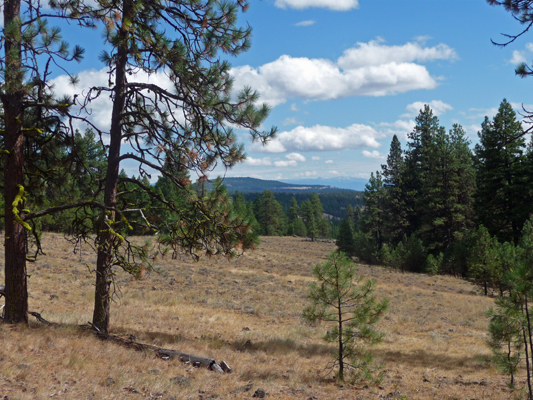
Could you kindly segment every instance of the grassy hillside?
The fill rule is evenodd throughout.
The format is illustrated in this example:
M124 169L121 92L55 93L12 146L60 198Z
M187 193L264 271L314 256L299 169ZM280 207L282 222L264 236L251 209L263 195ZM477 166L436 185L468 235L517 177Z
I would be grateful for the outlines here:
M485 361L489 353L485 345L487 321L483 313L494 299L478 295L469 283L446 276L435 277L397 272L377 267L360 266L361 275L377 279L378 295L390 298L391 308L379 327L387 334L384 343L374 349L377 359L384 363L385 379L379 387L346 384L341 386L320 374L336 347L321 341L328 327L303 323L301 313L306 303L307 284L312 280L310 267L324 260L333 243L311 242L296 238L266 237L258 249L234 260L210 259L196 263L183 255L174 260L169 257L155 260L156 272L148 272L138 281L123 273L117 273L116 301L112 306L112 332L142 342L226 361L235 371L225 375L162 359L95 338L89 331L77 328L91 320L94 276L85 265L95 265L95 254L86 248L80 257L60 235L44 234L43 242L48 254L29 266L30 311L40 312L45 319L62 325L50 327L37 322L33 317L29 328L0 324L0 394L10 399L250 399L258 388L264 389L271 399L509 399L513 397L506 387L504 378Z

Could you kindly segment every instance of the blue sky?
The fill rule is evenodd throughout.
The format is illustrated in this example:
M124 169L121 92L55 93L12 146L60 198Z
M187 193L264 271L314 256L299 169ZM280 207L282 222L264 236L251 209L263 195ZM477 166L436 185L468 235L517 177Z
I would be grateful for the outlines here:
M227 176L249 176L264 179L324 178L341 176L367 178L385 162L393 133L405 144L406 134L412 130L418 110L426 103L431 105L443 126L450 129L455 122L461 124L474 143L485 115L492 117L504 97L519 110L522 104L533 111L533 79L522 79L513 74L516 62L533 60L533 33L525 35L505 48L494 46L490 40L504 41L503 33L519 33L522 27L501 7L492 7L482 0L252 0L249 11L240 16L239 22L253 27L252 47L248 52L231 59L236 90L247 85L259 91L262 100L272 105L271 115L265 122L265 129L278 126L278 138L265 147L250 143L245 132L239 132L239 137L244 144L249 159L229 171L216 170L212 176L222 172ZM105 68L96 60L102 43L100 31L78 37L67 29L64 36L73 44L79 43L87 49L86 59L77 67L82 84L108 83ZM94 120L109 121L109 104L94 105ZM55 87L67 93L72 90L58 76ZM164 78L150 77L153 82L165 85Z

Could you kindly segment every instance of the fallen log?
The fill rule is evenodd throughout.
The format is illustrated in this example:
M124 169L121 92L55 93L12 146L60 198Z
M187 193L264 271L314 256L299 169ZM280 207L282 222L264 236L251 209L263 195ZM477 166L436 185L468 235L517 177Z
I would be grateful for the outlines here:
M177 358L182 362L188 365L191 365L195 367L203 367L216 372L223 374L225 373L222 367L217 364L214 358L208 358L191 354L181 352L176 350L166 349L151 345L136 342L130 334L126 338L102 332L97 329L90 322L89 324L93 327L93 331L99 338L116 342L139 351L155 353L155 356L165 360Z
M179 351L160 348L155 355L158 357L167 360L177 358L183 363L197 367L204 367L212 370L212 365L217 363L214 358L208 358L185 353Z
M232 369L225 361L221 361L219 365L223 371L224 372L228 373L232 373Z

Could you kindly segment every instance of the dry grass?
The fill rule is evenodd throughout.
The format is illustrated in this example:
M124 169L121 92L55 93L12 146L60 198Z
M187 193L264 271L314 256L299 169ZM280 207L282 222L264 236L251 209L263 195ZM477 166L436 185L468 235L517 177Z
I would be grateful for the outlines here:
M399 273L376 267L360 266L360 274L378 280L378 295L389 297L391 306L380 327L387 333L384 343L375 349L376 358L384 363L386 376L380 387L338 385L330 379L319 378L318 373L327 363L334 348L321 341L327 327L309 325L301 320L301 312L306 304L307 285L312 278L309 268L324 259L335 246L330 243L313 243L296 238L264 238L259 249L234 260L212 259L196 263L186 257L174 261L167 257L155 261L156 272L147 272L141 281L122 273L116 273L117 291L111 317L113 333L134 335L138 341L226 361L234 370L234 374L224 375L183 365L176 361L166 361L106 342L101 342L86 330L77 328L91 320L94 276L85 265L95 265L95 255L86 249L80 259L60 234L46 234L43 240L48 254L29 266L30 310L40 312L44 318L64 325L50 328L32 320L30 327L0 325L0 399L142 399L230 399L251 398L256 388L263 388L271 399L505 399L514 397L506 388L505 379L485 361L489 353L485 345L487 321L483 314L493 300L476 294L472 285L453 278ZM184 382L172 381L176 377L190 378Z

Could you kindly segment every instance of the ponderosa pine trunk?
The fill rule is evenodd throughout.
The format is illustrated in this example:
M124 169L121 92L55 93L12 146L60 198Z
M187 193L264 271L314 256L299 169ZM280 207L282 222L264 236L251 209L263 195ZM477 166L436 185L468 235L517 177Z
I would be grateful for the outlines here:
M24 186L23 150L24 144L23 126L24 112L22 78L21 48L20 31L21 27L20 16L20 0L6 0L4 4L4 26L13 33L4 37L5 54L4 91L1 97L4 110L4 140L6 152L4 170L5 222L5 294L6 298L4 318L6 322L15 323L28 323L28 303L26 257L26 231L16 218L16 212L22 218L23 200L19 194L23 194Z
M338 338L338 346L339 368L339 372L338 376L340 381L344 381L344 359L343 326L343 319L342 304L342 300L340 295L337 300L338 326L339 331ZM338 274L336 284L338 290L339 288Z
M126 89L126 70L128 54L127 41L129 23L133 9L131 0L126 0L123 4L122 24L118 34L120 39L117 49L117 58L115 72L115 81L114 98L110 131L110 140L104 199L105 206L112 209L116 208L117 200L119 170L120 164L120 154L122 135L122 118L125 105ZM109 229L108 224L113 224L116 215L115 211L107 211L102 215L98 235L98 250L96 274L95 303L93 317L93 325L101 331L107 333L109 329L112 274L112 256L114 244L118 239Z

